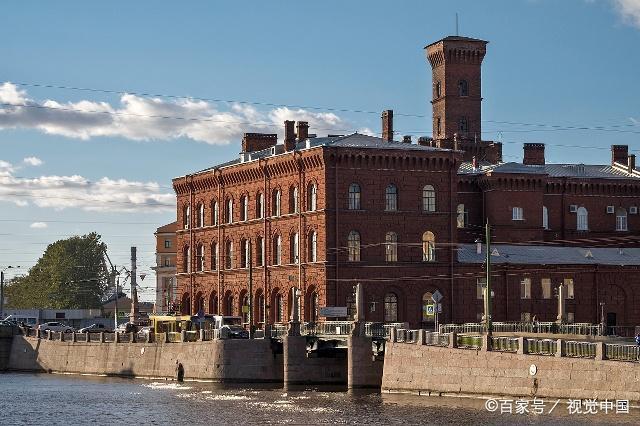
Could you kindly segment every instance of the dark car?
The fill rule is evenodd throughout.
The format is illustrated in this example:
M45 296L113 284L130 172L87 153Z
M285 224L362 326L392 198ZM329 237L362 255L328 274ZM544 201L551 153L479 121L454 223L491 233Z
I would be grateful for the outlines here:
M105 324L93 324L89 326L82 328L78 330L78 333L98 333L103 332L108 333L112 332L112 330L104 325Z

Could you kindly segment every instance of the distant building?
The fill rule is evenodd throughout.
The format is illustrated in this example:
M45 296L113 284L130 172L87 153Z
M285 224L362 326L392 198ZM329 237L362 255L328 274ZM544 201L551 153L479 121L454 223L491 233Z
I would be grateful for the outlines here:
M469 322L481 319L486 246L476 247L476 239L484 243L484 224L490 222L494 241L493 298L493 321L555 320L557 302L553 293L560 284L567 288L567 321L596 323L604 316L609 326L640 324L640 312L636 307L640 294L640 174L626 145L612 145L611 160L597 165L580 164L578 151L575 164L547 164L544 144L525 143L523 163L502 161L502 144L481 139L481 65L487 49L486 41L454 36L433 43L424 48L432 70L433 135L412 141L412 137L394 138L392 110L382 113L382 137L355 134L313 137L306 122L285 121L284 140L280 145L275 134L245 133L239 158L172 180L177 196L177 286L181 311L242 315L247 304L249 277L253 279L254 318L257 324L287 322L291 315L291 289L301 291L301 319L316 322L321 306L346 306L351 314L354 308L353 285L362 283L367 321L408 322L413 326L434 324L431 296L436 290L443 295L441 321Z
M154 234L156 237L156 266L152 268L156 273L156 289L155 312L160 313L169 312L177 299L177 295L175 282L176 278L176 236L177 222L173 222L158 228Z
M100 323L107 324L108 319L103 318L101 309L5 309L5 314L14 320L27 324L31 326L35 326L43 323L55 321L63 323L71 327L78 328L84 327L96 323Z

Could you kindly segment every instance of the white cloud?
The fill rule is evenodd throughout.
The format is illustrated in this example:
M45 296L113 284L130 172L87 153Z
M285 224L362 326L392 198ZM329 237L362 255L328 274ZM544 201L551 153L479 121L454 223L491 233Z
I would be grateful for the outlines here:
M640 0L613 0L616 9L623 19L630 24L639 28L640 28Z
M60 102L53 100L34 100L29 98L26 92L8 81L0 85L0 128L21 128L36 129L46 133L81 139L104 136L113 136L142 141L175 139L182 137L210 144L227 144L233 141L238 142L244 132L261 132L282 134L284 119L308 121L312 132L322 135L329 133L346 133L351 126L347 121L332 113L312 112L304 109L276 108L265 112L244 104L233 104L229 111L219 111L214 103L192 99L168 100L125 94L120 97L120 104L115 106L108 103L85 100L74 102Z
M23 162L28 165L33 166L39 166L43 164L43 162L41 159L31 156L33 157L27 157L23 159Z
M43 222L35 222L30 225L30 228L35 229L44 229L48 227L47 223Z
M169 210L175 210L175 193L161 189L157 182L140 182L104 177L95 182L78 175L64 176L42 176L34 178L27 178L17 177L12 174L15 169L11 163L0 160L0 201L8 201L22 207L30 205L52 208L59 210L67 208L78 208L89 211L110 211L131 212Z

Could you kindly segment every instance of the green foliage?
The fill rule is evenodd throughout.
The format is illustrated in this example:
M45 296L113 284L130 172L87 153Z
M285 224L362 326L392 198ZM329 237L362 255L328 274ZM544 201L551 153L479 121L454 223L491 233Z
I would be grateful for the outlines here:
M106 244L100 241L100 236L94 232L83 236L76 236L50 244L35 266L31 268L26 276L14 279L6 288L6 296L9 308L64 309L83 309L99 307L108 283L108 270L105 260Z

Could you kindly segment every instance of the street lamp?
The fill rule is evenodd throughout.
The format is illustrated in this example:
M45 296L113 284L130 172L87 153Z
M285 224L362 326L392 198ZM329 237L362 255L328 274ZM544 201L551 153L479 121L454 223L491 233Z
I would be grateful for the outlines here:
M8 269L20 268L20 266L9 266L2 268L0 271L0 319L4 319L4 271Z
M601 334L603 335L607 334L605 332L605 323L604 310L605 302L600 302L599 304L601 308L601 322L600 320L601 326Z

